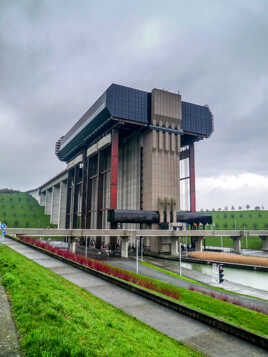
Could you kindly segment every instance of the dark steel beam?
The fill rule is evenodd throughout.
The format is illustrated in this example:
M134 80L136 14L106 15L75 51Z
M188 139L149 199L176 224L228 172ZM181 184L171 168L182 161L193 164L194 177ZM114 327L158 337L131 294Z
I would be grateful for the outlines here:
M195 181L195 158L194 147L194 143L191 143L189 146L189 159L190 177L190 211L192 212L196 212L196 200Z

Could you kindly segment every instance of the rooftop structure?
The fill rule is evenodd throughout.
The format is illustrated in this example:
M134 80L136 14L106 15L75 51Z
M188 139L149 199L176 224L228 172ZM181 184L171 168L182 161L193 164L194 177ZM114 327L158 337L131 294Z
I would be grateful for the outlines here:
M83 147L88 146L97 141L113 128L119 129L127 135L134 130L146 130L151 129L152 121L152 93L131 88L116 84L112 84L103 94L87 111L69 131L56 142L56 153L60 160L65 161L69 161L83 150ZM183 147L201 139L207 138L213 133L213 117L208 106L203 106L182 101L181 104L181 124L179 129L181 130L181 146ZM175 130L178 130L178 125L175 125Z

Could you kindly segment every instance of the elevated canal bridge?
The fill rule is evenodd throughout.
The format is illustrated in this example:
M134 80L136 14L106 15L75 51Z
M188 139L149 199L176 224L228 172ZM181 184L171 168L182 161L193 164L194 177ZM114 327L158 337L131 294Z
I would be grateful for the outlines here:
M33 237L35 236L42 237L53 237L66 236L70 237L74 248L78 239L90 237L120 237L121 241L121 257L128 257L128 249L129 241L134 240L139 237L149 238L158 240L165 236L167 244L170 244L170 251L172 256L177 256L178 252L178 244L181 237L190 237L195 243L195 251L203 251L203 242L205 237L231 237L234 243L234 251L239 254L241 251L241 245L242 239L259 236L262 241L262 248L264 251L268 251L268 230L247 230L243 231L233 230L171 230L131 229L133 230L127 229L47 229L25 228L7 228L7 235L21 235Z

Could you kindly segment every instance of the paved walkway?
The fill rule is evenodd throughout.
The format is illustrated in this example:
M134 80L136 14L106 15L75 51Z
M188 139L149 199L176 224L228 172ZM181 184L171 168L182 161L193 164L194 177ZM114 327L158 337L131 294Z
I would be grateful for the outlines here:
M0 281L0 357L18 357L20 356L18 343L15 326L12 319L10 308L6 293L4 288L1 284L1 279ZM1 253L1 246L0 248L0 255Z
M206 325L170 310L166 308L111 284L73 267L14 241L5 238L5 244L25 256L43 266L51 270L68 280L83 288L102 299L163 333L192 347L193 348L210 356L221 357L267 357L267 352L242 340L214 329Z
M139 273L146 276L170 283L171 284L188 289L192 286L196 286L198 289L208 293L212 292L216 294L227 296L231 300L235 301L239 300L242 306L250 308L259 308L268 313L268 302L256 299L252 297L242 296L237 295L230 293L219 292L215 291L215 289L191 283L185 280L176 278L166 274L143 265L139 263ZM136 263L134 259L130 258L131 259L113 259L106 261L109 263L130 271L136 272ZM183 268L182 270L182 274L196 280L202 281L206 284L205 274L201 274L204 276L204 279L200 278L201 273L197 272L193 272ZM178 269L175 272L174 265L168 265L168 264L155 259L151 259L145 258L145 260L152 263L156 263L160 266L168 269L177 273ZM228 289L229 284L237 285L228 281L227 284L222 284L222 288Z

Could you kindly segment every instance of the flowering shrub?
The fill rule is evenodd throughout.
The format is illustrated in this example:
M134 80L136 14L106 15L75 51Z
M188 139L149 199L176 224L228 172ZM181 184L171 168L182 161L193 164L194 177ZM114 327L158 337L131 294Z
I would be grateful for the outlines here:
M189 290L203 294L222 301L231 303L235 305L245 307L249 309L263 314L268 315L267 311L264 310L259 307L249 306L247 304L243 304L243 301L233 298L235 297L230 297L224 294L206 291L197 287L198 286L190 286Z
M162 294L173 298L179 300L180 298L179 292L171 287L166 286L165 283L160 283L156 282L149 278L118 268L97 260L78 255L67 250L52 246L45 242L35 239L28 237L18 237L18 239L30 245L35 246L50 252L56 255L61 256L67 259L101 272L118 278L143 287L147 289L155 291Z

